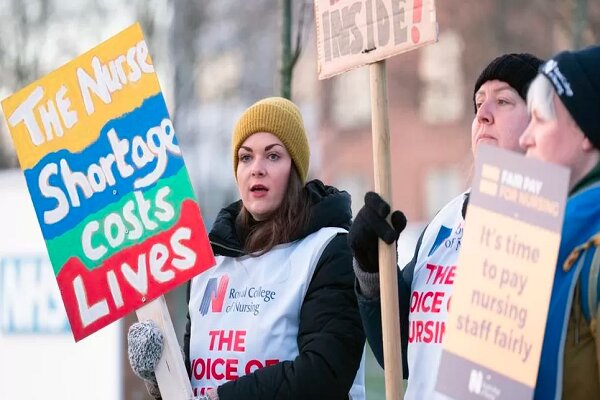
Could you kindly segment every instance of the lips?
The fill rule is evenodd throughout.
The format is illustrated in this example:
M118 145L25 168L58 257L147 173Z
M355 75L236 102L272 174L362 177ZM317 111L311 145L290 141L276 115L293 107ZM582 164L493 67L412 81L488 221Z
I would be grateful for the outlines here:
M250 187L250 191L253 192L267 192L268 190L269 189L265 186L260 184L258 184Z
M486 134L480 134L479 136L478 134L476 141L478 142L484 140L495 140L497 139L493 136Z

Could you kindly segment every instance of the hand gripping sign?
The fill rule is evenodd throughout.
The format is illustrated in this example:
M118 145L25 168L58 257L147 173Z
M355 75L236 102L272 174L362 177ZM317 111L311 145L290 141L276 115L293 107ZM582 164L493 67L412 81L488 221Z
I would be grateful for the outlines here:
M319 79L324 79L370 63L373 153L374 157L375 189L386 201L391 202L391 179L389 145L389 125L387 111L387 84L385 70L385 59L437 41L437 27L434 0L407 0L402 2L389 0L315 0L315 16L317 32L318 66ZM397 399L402 397L401 379L402 375L398 298L396 274L397 270L395 248L379 240L381 299L386 391L386 399Z
M75 340L80 340L159 297L159 302L144 309L164 306L162 295L213 265L214 260L197 203L151 59L140 26L136 24L4 100L2 106L46 244ZM169 341L169 331L174 334L168 314L156 316ZM174 363L184 365L178 353Z

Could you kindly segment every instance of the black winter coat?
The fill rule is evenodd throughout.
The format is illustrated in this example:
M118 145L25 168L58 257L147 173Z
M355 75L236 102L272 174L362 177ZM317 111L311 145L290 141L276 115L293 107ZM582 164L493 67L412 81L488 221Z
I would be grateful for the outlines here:
M352 256L345 234L338 234L327 246L319 260L302 305L300 313L299 330L297 340L299 355L294 359L263 368L222 385L218 388L219 400L258 399L264 400L277 399L327 400L348 399L348 395L359 366L365 343L365 337L353 287L354 275L352 268ZM306 185L312 202L311 215L304 237L324 227L340 227L348 230L351 221L350 196L315 179ZM221 210L209 235L214 254L232 257L245 255L242 246L243 241L237 238L234 222L242 203L239 201ZM188 312L184 343L186 366L190 374L189 348L190 344L190 317Z

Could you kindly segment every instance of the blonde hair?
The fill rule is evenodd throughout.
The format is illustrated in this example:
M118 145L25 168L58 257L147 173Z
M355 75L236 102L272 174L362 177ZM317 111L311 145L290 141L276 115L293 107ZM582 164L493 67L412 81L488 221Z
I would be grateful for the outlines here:
M549 80L545 76L538 74L531 84L527 94L527 108L530 116L534 109L537 115L544 120L556 120L556 112L553 101L555 94L554 88Z

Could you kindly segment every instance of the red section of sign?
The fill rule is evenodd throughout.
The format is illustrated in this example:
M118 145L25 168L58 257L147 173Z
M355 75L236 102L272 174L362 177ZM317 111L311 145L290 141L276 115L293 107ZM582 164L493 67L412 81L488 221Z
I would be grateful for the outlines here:
M194 201L188 199L183 202L180 218L172 228L156 235L139 244L128 248L114 255L93 270L88 270L77 257L70 258L57 275L57 279L75 340L78 341L126 315L202 272L212 266L215 262L198 206Z
M414 0L413 17L413 26L411 29L411 36L413 43L418 43L420 40L420 33L419 28L415 25L417 25L421 22L423 3L422 5L422 0Z

